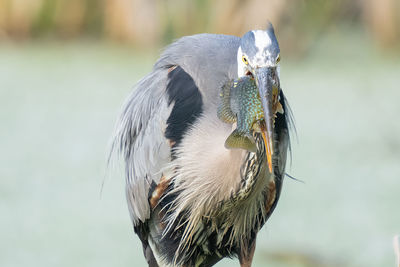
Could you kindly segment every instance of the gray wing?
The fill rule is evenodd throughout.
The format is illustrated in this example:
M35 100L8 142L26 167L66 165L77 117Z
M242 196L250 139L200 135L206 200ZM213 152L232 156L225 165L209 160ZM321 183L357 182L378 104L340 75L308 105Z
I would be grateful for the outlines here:
M211 102L218 98L219 89L226 80L236 78L237 73L236 56L240 38L232 36L208 34L201 34L181 38L166 49L156 63L152 72L140 80L132 94L128 97L116 127L112 150L116 150L122 154L125 160L126 190L128 205L132 221L135 225L148 219L151 211L148 199L150 189L153 182L157 185L162 175L160 171L171 161L171 151L170 140L165 137L168 119L172 110L179 102L172 103L166 86L174 87L169 82L169 71L178 65L183 71L183 75L189 75L192 86L199 89L204 109ZM181 84L178 90L185 90L186 86ZM179 105L188 104L181 100ZM180 94L175 90L174 94Z
M125 165L126 187L126 196L132 221L136 226L139 220L143 222L150 217L150 207L148 201L148 196L150 187L153 182L157 184L161 176L160 169L170 161L170 148L167 140L164 135L167 120L171 110L168 104L168 99L165 91L167 80L167 70L160 69L156 69L144 78L140 80L132 93L128 98L116 126L112 150L116 150L124 157Z

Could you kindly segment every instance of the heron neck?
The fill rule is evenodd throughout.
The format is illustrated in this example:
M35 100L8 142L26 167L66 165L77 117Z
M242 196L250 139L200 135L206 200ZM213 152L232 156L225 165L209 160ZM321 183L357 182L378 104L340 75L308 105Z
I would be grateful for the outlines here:
M229 201L235 203L242 201L248 198L255 190L260 179L265 179L267 175L263 175L264 172L266 174L267 165L266 160L264 145L260 136L256 136L257 149L256 153L249 152L246 156L242 165L240 173L241 177L241 181L239 186L237 190L231 197Z

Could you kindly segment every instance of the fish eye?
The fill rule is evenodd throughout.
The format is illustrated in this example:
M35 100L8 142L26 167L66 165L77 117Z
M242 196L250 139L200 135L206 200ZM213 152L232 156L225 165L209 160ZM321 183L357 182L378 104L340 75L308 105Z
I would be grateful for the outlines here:
M276 63L279 63L281 59L280 54L279 54L276 59Z
M242 58L242 60L247 66L248 62L247 58L243 55Z

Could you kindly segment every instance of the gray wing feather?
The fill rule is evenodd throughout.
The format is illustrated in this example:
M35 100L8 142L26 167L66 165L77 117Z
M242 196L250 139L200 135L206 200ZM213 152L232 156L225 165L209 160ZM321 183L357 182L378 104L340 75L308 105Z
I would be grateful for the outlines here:
M139 81L135 89L128 98L116 126L113 142L112 150L116 150L123 155L125 163L126 189L126 194L131 218L135 226L140 221L144 222L150 215L150 207L148 201L148 196L150 187L153 181L157 184L159 182L161 175L160 171L164 165L170 161L170 148L164 135L167 120L171 110L168 106L168 99L165 92L167 80L167 70L156 69L144 78Z

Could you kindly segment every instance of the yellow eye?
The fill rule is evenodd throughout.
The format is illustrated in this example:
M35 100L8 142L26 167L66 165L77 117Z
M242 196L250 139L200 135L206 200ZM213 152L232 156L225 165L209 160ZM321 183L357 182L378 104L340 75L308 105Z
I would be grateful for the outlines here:
M242 58L242 60L247 66L248 62L247 58L243 55Z
M276 63L279 63L281 59L280 55L278 55L276 61Z

